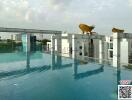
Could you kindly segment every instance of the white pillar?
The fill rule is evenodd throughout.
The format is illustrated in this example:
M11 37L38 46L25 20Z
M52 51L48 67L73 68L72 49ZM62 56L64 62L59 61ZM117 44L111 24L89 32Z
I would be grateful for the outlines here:
M87 55L89 58L89 37L87 35L86 42L86 46L85 44Z
M99 40L99 62L102 63L103 63L104 57L104 42L103 38Z
M54 54L55 50L55 36L53 34L51 37L51 54Z
M30 52L30 33L28 33L27 36L27 51Z
M76 48L77 44L77 43L75 35L72 35L72 58L75 59L76 57L77 46Z
M72 35L70 33L68 36L69 48L69 57L72 57Z
M30 52L30 33L22 33L22 39L23 51L26 52Z
M120 40L121 45L120 50L120 61L121 65L124 64L122 65L127 65L128 63L128 40L125 38L123 38L121 42Z
M85 47L85 44L83 39L82 42L82 51L81 49L82 55L82 60L84 60L85 54L84 53L85 49L84 51Z
M118 67L118 66L120 62L120 34L122 33L113 33L113 65L114 67Z
M57 51L58 53L62 53L62 39L61 34L57 34L56 36L57 44Z

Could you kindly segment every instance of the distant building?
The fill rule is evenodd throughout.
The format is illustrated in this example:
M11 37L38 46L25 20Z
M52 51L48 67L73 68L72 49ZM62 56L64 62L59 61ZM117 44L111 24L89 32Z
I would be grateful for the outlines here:
M15 40L18 41L22 41L22 35L20 34L15 34Z
M31 51L35 51L36 49L36 36L32 35L30 37L30 49Z
M31 51L35 51L36 49L36 36L28 34L29 35L25 34L22 34L22 39L23 51L25 52L29 51L27 52ZM30 41L28 41L29 38Z
M11 40L15 40L15 35L13 33L11 36Z
M43 34L34 34L35 37L36 35L36 40L43 40Z
M11 35L11 39L17 41L22 41L22 34L20 33L18 34L13 34ZM31 36L35 36L36 38L36 40L42 40L43 38L43 34L34 34Z

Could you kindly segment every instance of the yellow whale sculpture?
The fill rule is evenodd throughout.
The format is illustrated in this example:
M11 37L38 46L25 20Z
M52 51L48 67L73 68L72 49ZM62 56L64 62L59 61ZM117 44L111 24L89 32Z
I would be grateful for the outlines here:
M124 33L124 30L115 28L114 29L113 27L112 32L123 33Z
M83 35L86 31L86 33L91 35L95 33L92 33L92 31L95 27L96 26L91 26L84 24L80 24L79 27L82 31Z

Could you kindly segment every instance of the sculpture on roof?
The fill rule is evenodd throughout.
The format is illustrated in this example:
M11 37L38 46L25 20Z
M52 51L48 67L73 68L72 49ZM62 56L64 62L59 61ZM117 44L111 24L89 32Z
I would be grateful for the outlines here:
M82 35L83 34L86 32L88 34L90 34L91 35L96 33L91 31L96 27L92 25L93 26L91 26L84 24L80 24L79 27L82 31Z
M120 29L114 28L113 27L112 32L120 33L124 33L124 30Z

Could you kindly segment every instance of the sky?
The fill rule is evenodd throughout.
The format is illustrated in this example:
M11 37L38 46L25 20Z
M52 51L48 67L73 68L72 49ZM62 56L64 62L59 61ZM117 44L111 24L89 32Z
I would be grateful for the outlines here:
M65 31L69 33L78 33L82 31L78 27L80 23L84 23L90 25L95 25L95 27L94 31L98 33L99 34L109 35L112 33L111 30L114 27L120 28L125 30L125 32L127 32L132 33L132 0L0 0L0 27L30 28L48 30L56 30Z

